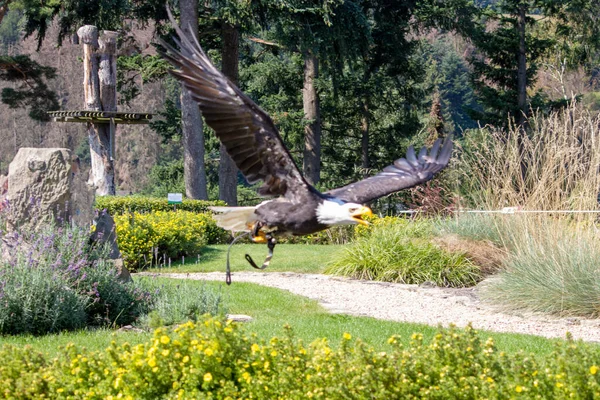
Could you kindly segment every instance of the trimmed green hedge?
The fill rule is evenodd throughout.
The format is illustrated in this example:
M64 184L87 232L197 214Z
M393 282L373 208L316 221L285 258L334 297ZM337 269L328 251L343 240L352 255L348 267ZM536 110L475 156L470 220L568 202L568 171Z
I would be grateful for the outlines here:
M392 351L379 352L344 333L339 348L333 349L324 338L306 346L289 332L285 338L274 338L265 343L246 333L236 324L213 319L206 319L196 324L189 322L171 331L161 328L156 330L150 342L134 346L113 344L104 352L89 353L68 345L63 356L49 360L28 348L5 347L0 350L0 394L7 398L156 399L231 399L235 398L336 399L420 399L479 399L540 398L544 399L593 398L600 396L600 347L569 340L558 344L553 354L542 359L520 353L508 355L496 349L491 338L482 343L477 332L469 327L463 330L453 328L440 330L430 343L425 343L420 334L413 334L410 346L402 347L395 336L389 339Z
M100 196L95 199L95 208L100 211L106 209L109 214L113 216L133 212L145 213L155 211L172 211L176 208L178 210L197 212L208 212L208 207L215 206L225 206L226 204L222 201L211 201L184 199L182 203L177 205L169 204L167 198L161 198L141 196Z

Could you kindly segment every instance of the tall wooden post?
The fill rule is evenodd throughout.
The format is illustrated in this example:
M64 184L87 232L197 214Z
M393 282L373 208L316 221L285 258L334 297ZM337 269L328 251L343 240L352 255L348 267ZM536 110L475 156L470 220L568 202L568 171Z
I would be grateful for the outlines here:
M85 25L78 30L78 36L83 44L84 52L84 94L86 111L116 111L116 33L104 31L102 37L98 38L98 31L95 26ZM88 132L92 166L89 181L96 187L96 195L115 195L114 168L114 141L115 123L88 123Z

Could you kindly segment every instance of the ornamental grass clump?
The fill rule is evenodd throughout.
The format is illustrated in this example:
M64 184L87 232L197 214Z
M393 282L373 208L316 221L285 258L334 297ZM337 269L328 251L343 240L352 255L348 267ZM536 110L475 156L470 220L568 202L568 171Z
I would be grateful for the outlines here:
M432 282L439 286L454 287L470 286L476 284L480 278L479 268L470 261L464 253L446 251L432 242L432 224L427 220L410 220L386 217L382 219L374 219L372 227L357 227L357 238L343 249L327 267L326 273L348 276L357 279L362 279L417 284Z
M320 339L308 345L296 338L288 326L285 337L276 337L267 342L245 332L238 324L207 317L195 323L188 322L172 330L158 328L149 342L133 346L113 343L106 351L90 353L68 344L62 356L47 360L27 347L21 348L6 346L0 349L0 394L15 399L25 398L152 399L225 399L229 398L284 399L400 399L415 398L438 399L494 399L535 398L546 399L595 398L600 396L600 347L569 340L557 344L554 352L546 357L518 353L506 354L497 349L492 339L483 339L472 327L440 329L430 342L417 333L413 334L409 344L404 346L396 335L389 338L389 351L378 351L344 332L338 346L331 346L327 339Z
M50 223L39 227L34 231L19 230L0 233L1 251L11 255L0 260L0 334L42 334L76 329L88 326L106 326L130 324L150 308L152 301L150 295L132 282L121 281L114 265L103 259L106 249L93 248L89 242L89 231L69 224Z
M528 129L525 134L521 127L513 125L506 129L487 128L466 131L460 147L461 151L456 164L457 185L465 206L493 210L509 207L521 207L526 210L598 210L599 169L600 161L600 115L593 113L574 102L572 106L545 116L536 113L528 119Z
M551 218L544 216L522 216L512 220L513 229L502 231L509 253L503 268L497 277L482 288L482 297L505 309L544 312L564 316L600 317L600 238L597 227L591 222L575 222L566 218Z

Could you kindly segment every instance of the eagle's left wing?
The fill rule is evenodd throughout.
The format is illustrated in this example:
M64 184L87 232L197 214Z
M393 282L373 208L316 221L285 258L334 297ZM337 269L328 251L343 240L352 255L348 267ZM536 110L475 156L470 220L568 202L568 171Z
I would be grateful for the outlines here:
M295 199L303 197L297 195L314 189L306 182L281 138L271 118L215 67L200 46L195 37L185 35L170 15L171 21L179 36L179 51L163 41L162 46L167 50L161 54L176 68L169 72L183 82L198 105L206 122L215 132L234 162L251 184L262 180L263 184L259 189L259 194L270 196L280 195Z
M424 183L432 179L435 174L447 166L451 156L453 145L452 140L449 136L444 142L439 139L433 145L431 151L427 155L427 148L423 147L417 156L412 146L408 149L406 157L399 159L376 175L340 188L334 189L325 193L347 202L365 204L389 194Z

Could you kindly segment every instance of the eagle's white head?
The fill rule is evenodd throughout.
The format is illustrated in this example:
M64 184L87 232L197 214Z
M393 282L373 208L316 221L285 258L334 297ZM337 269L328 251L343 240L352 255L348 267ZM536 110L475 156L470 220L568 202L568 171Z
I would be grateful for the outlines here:
M369 225L369 223L363 219L366 216L372 216L372 210L368 207L355 203L347 203L333 197L332 199L326 199L318 206L316 211L317 219L320 223L331 226L336 225L358 224Z

